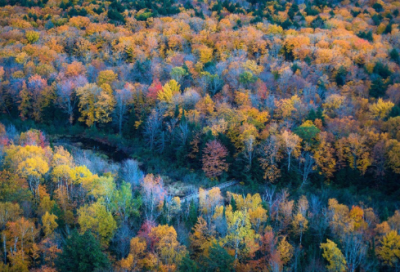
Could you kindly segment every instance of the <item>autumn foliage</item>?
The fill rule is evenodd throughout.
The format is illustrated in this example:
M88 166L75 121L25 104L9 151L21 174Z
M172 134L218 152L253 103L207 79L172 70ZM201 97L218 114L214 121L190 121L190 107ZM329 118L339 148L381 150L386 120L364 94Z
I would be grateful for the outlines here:
M203 170L208 177L213 178L220 176L223 172L228 170L228 165L226 162L225 158L228 154L228 152L224 146L216 140L214 140L208 143L207 143L203 151L203 156L202 160L203 164Z
M309 1L237 1L19 0L0 0L0 271L169 271L322 271L398 271L400 267L400 215L398 197L400 190L400 6L398 1L381 0Z

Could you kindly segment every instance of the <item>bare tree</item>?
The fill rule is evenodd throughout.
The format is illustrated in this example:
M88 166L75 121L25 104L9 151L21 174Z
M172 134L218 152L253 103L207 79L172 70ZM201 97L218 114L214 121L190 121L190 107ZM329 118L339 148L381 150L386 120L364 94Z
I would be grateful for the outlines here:
M69 117L69 122L72 126L73 120L73 113L77 103L77 101L74 97L74 90L77 88L85 86L88 82L85 76L77 76L77 77L68 79L63 81L58 84L57 85L56 93L57 93L58 98L57 102L59 106Z
M281 134L284 149L287 154L288 158L288 171L290 171L291 163L291 159L293 155L297 158L296 154L300 148L300 144L301 140L300 137L290 131L286 130Z
M259 148L259 152L261 157L259 159L261 166L264 170L264 178L271 182L273 182L280 177L280 170L278 167L278 162L280 161L281 157L279 150L281 146L280 142L276 136L272 134L266 141L261 144Z
M121 135L123 122L126 120L126 113L130 104L131 104L132 100L132 92L128 88L124 88L120 90L116 90L115 95L115 103L116 101L114 114L116 118L115 120L118 125L118 130L120 135Z
M121 228L118 228L111 242L111 247L117 254L118 258L122 258L128 255L130 247L130 239L134 236L134 232L130 229L128 223L124 222L123 222L120 227Z
M263 197L263 200L269 204L269 209L272 206L274 198L276 187L274 186L268 186L265 191L265 193Z
M181 122L178 127L178 137L180 145L180 146L184 146L186 144L190 134L190 130L189 126L187 122Z
M300 187L301 188L308 182L308 178L310 174L314 171L315 161L310 152L305 152L303 151L298 159L298 163L299 163L298 167L298 171L302 177L302 183Z
M162 110L158 109L153 109L151 113L146 122L144 130L144 135L147 141L150 146L150 149L153 150L157 135L160 132L162 123Z
M142 194L143 202L145 209L145 215L147 220L153 221L160 215L160 211L158 211L158 206L164 199L166 195L166 191L163 185L163 181L161 177L155 177L151 174L146 175L141 183L142 187Z
M164 152L167 144L166 142L167 140L166 133L165 131L161 131L159 135L156 140L156 151L160 153L161 155Z
M247 162L246 170L249 172L252 166L252 162L254 158L255 154L255 137L252 135L251 135L245 139L244 144L244 148L243 153L244 157Z
M124 161L122 165L121 174L121 178L126 182L130 183L133 186L131 187L138 186L143 178L144 175L142 171L141 171L139 167L139 163L135 160L131 159L127 159L129 160Z
M357 268L359 266L364 263L367 253L367 246L364 242L363 238L362 233L359 233L351 232L344 235L343 239L343 243L344 255L347 263L348 271L350 272L354 272Z

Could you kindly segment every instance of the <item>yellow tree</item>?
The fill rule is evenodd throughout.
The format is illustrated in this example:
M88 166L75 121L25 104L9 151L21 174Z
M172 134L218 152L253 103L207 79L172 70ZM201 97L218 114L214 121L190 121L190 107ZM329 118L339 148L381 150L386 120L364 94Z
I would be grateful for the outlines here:
M51 174L52 177L52 181L57 184L57 188L60 190L65 190L66 192L67 197L70 198L70 194L69 191L71 190L70 186L72 186L72 181L71 172L72 170L70 166L63 164L62 165L58 165L53 168Z
M162 89L158 94L157 96L160 101L163 101L168 103L172 103L173 96L180 93L180 86L176 80L172 79L162 87Z
M22 176L20 177L26 178L29 184L30 189L35 197L39 197L40 196L39 187L40 181L43 175L49 171L49 166L47 162L42 158L38 156L34 156L36 157L29 158L22 162L18 165L18 173Z
M327 134L326 132L322 132L317 136L318 142L319 142L318 147L313 150L314 154L313 155L314 158L316 163L320 169L321 170L321 174L325 174L327 178L329 178L333 177L333 173L335 172L336 162L336 160L334 156L335 152L335 150L332 146L332 145L328 140Z
M380 259L382 259L384 263L390 266L393 266L398 264L400 260L400 237L397 232L393 230L386 234L386 236L382 239L381 244L381 246L377 248L377 255L378 255Z
M364 220L364 211L361 207L357 206L352 206L352 208L349 213L349 218L352 219L353 226L355 231L359 230L360 229L365 229L367 228L367 224Z
M82 187L87 191L89 196L93 196L95 199L99 199L104 204L108 211L109 211L111 207L110 207L114 193L116 192L116 185L112 176L102 176L101 177L97 177L93 179L89 179L85 180L90 182L84 182L82 183Z
M327 242L320 245L320 247L323 251L323 256L328 263L327 268L329 271L336 272L342 272L346 271L346 261L342 253L335 243L327 238Z
M206 115L210 115L214 112L215 108L215 103L207 93L196 105L196 108L201 114Z
M28 220L22 217L17 220L13 222L7 222L7 229L4 236L10 239L10 247L12 246L16 248L22 252L21 257L23 261L25 258L25 253L28 252L34 241L37 234L37 230L35 227L34 223Z
M110 84L118 78L118 76L114 71L110 70L106 70L99 72L99 73L97 81L98 86L102 86L104 84Z
M255 240L258 236L252 228L249 215L246 211L232 211L232 207L228 206L226 210L227 230L227 235L223 239L223 244L228 247L232 249L235 259L235 260L253 257L253 254L258 250L258 246L255 242Z
M282 99L277 102L277 107L276 109L278 116L284 119L289 118L293 115L293 113L297 111L295 106L296 104L300 104L301 102L300 98L296 95L295 95L288 99Z
M189 237L190 241L190 247L194 254L197 260L198 259L202 257L200 256L207 256L209 248L216 242L216 240L214 236L215 235L215 231L213 227L209 228L206 221L200 216L197 221L197 222L193 228L193 232L191 233Z
M23 101L23 105L26 102L28 106L32 106L28 109L24 109L29 111L30 115L37 121L41 120L43 108L46 106L48 101L49 101L50 95L49 89L47 84L47 80L38 75L34 75L29 78L27 86L27 93L21 93L21 97ZM25 101L26 98L30 101ZM23 107L22 103L20 106Z
M27 272L30 270L28 269L29 263L29 259L24 257L24 254L22 250L19 250L8 253L8 257L9 259L11 264L11 268L9 271L7 266L5 272L11 271L9 272ZM2 268L1 265L0 268Z
M291 157L294 156L294 157L298 157L300 150L300 148L301 138L295 134L290 131L286 130L282 133L281 137L282 145L288 157L288 171L290 171L291 163Z
M280 150L281 142L275 135L271 135L266 141L262 143L260 147L260 151L261 157L259 158L260 164L264 172L264 179L272 183L276 181L280 176L280 170L278 164L282 157Z
M101 122L106 123L112 120L111 119L110 115L113 109L115 103L112 94L109 90L109 85L103 84L102 89L95 84L88 84L83 87L78 88L76 91L77 95L79 98L79 107L81 116L78 120L84 122L90 127L97 122ZM103 88L103 86L108 86L108 87Z
M230 199L234 199L235 200L237 209L244 211L255 210L259 207L262 207L262 201L261 196L257 193L253 195L249 194L248 194L244 199L242 195L229 192L227 194Z
M307 198L303 195L299 200L297 204L297 212L293 219L292 224L292 228L294 233L299 236L300 240L300 246L302 242L302 237L304 232L307 231L308 227L307 212L309 206Z
M331 217L330 225L333 233L337 235L338 235L350 232L353 228L354 224L349 216L349 208L345 205L337 203L339 202L335 199L329 199L328 203L329 207L330 219Z
M62 147L56 147L52 159L51 163L52 171L51 173L52 181L57 184L57 188L60 190L66 190L66 194L69 199L70 195L70 191L72 192L73 181L72 172L74 166L73 159L70 153Z
M117 228L117 224L112 215L110 211L109 213L104 206L97 201L89 206L85 205L78 210L78 221L80 228L81 233L85 233L87 230L91 230L96 233L100 236L100 240L103 246L107 246L110 239L113 237L115 229Z
M220 188L216 187L209 190L205 190L201 188L199 188L199 210L204 218L210 226L211 222L211 220L219 207L223 207L221 206L223 199L223 198L221 194Z
M255 209L251 209L248 211L250 219L251 224L253 229L258 233L260 233L262 229L262 228L267 221L268 217L267 212L267 210L266 210L260 206L257 206Z
M101 90L102 90L95 105L95 114L96 120L101 123L107 123L111 121L112 120L111 115L114 109L115 105L115 100L114 98L112 89L110 85L106 83L105 83L101 85Z
M277 248L283 265L287 264L291 259L293 255L293 246L286 240L286 236L284 236L282 240L279 243Z
M39 40L40 36L40 33L35 31L27 31L25 35L26 37L26 38L30 44L32 44Z
M202 63L206 63L211 61L213 56L213 49L208 47L204 45L202 45L198 47L198 49L200 60Z
M130 241L130 251L128 255L128 256L120 261L120 267L128 271L132 271L134 272L138 271L142 271L144 264L145 253L147 248L147 244L145 240L145 239L138 237L133 237Z
M362 136L356 133L352 133L345 139L340 139L344 141L344 154L352 168L355 169L357 168L364 174L370 164L371 166L371 161L369 155L368 149L366 143L367 140L365 136Z
M393 103L390 101L384 102L380 97L377 102L369 106L369 110L373 118L382 119L386 118L390 112L393 107L394 107L394 103Z
M177 234L175 230L172 226L164 225L159 225L159 226L152 228L149 234L149 238L150 237L154 243L155 251L158 257L161 262L161 269L170 270L175 271L179 265L182 259L187 253L186 247L179 244L177 240Z
M292 225L294 233L300 237L300 245L301 245L303 233L308 229L308 221L301 213L297 213L294 217L292 223Z
M46 212L42 217L42 221L44 229L45 236L47 237L51 235L58 226L59 225L55 222L58 218L57 216L48 212Z
M390 139L392 140L387 141L386 148L387 146L386 158L387 156L387 163L388 165L393 171L394 172L398 174L400 173L400 142L399 142L396 140Z
M0 228L3 229L6 225L9 222L16 221L20 216L22 212L21 208L20 208L19 204L15 203L16 204L9 202L0 202Z
M47 193L46 188L45 186L41 185L40 184L41 191L39 207L38 206L37 212L39 216L43 216L46 212L52 211L50 210L54 207L55 201L50 199L50 195Z
M39 186L42 176L49 171L49 166L48 161L52 154L51 148L47 147L43 148L39 146L34 145L18 146L12 145L6 148L6 156L4 161L6 165L16 172L21 177L27 179L29 187L35 197L39 197Z

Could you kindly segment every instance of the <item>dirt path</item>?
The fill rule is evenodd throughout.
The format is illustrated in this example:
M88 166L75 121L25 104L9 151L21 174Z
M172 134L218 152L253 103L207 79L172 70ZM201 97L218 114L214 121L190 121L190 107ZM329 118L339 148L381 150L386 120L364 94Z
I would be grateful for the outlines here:
M222 190L228 187L238 184L238 181L231 181L223 183L222 183L216 186L210 188L205 191L208 191L214 188L220 188L220 190ZM190 201L198 198L199 197L199 193L197 192L184 197L184 198L181 199L181 203L190 202Z

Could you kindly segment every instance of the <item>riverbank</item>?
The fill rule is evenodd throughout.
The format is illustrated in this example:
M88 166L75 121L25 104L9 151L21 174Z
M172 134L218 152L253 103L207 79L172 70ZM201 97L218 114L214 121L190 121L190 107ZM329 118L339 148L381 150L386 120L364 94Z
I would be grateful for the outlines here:
M162 176L166 187L171 195L183 198L197 193L199 188L210 189L220 184L220 181L211 181L203 177L202 178L202 173L196 173L183 168L174 167L172 162L170 162L169 172L166 172L167 168L158 169L152 164L153 160L162 161L163 159L153 153L150 157L147 151L145 153L138 143L136 149L134 144L129 144L125 138L118 142L116 138L112 135L102 137L98 135L94 135L83 133L74 135L64 134L48 134L49 140L53 146L62 145L70 145L85 150L89 150L100 155L105 155L111 162L120 163L128 159L134 159L138 161L141 170L145 173L150 173ZM186 172L181 176L173 175L169 175L177 170L182 171L182 170ZM108 139L111 136L112 140ZM160 171L153 171L156 169Z
M100 152L104 154L110 159L116 162L121 162L130 158L130 151L126 148L121 148L107 141L107 139L99 138L94 139L83 135L74 136L70 135L54 135L50 137L50 139L53 145L63 144L63 142L66 142L80 148L85 149L91 150L95 152Z
M183 196L187 195L186 188L192 188L192 193L200 188L210 188L228 180L211 181L205 177L201 170L197 170L182 166L164 154L157 153L148 149L147 144L137 138L127 139L114 134L108 134L101 130L85 128L79 125L54 127L41 124L37 124L32 121L24 121L17 119L0 118L0 122L7 122L16 126L19 131L25 131L31 128L43 130L53 146L60 139L81 139L84 146L88 143L91 147L89 149L99 148L95 152L100 150L112 159L117 158L116 161L124 159L121 158L131 158L141 162L143 172L162 176L165 184L170 188L171 195ZM351 186L341 187L333 183L323 182L319 186L312 184L304 188L294 188L289 182L274 185L268 184L247 184L229 189L235 192L243 194L252 193L259 193L263 195L266 187L275 186L277 191L285 188L292 196L297 197L304 194L313 195L319 195L327 201L330 198L335 198L342 202L352 204L356 203L374 204L378 210L383 211L388 214L396 209L400 203L398 202L400 192L394 192L390 195L385 195L381 190L372 190L367 187L360 188L355 186ZM374 200L379 200L378 205Z

